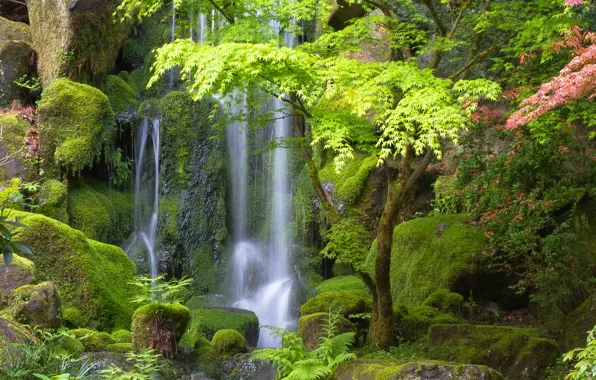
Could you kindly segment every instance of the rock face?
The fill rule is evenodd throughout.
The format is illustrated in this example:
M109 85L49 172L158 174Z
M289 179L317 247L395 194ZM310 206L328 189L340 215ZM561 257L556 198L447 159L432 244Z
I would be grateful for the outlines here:
M442 360L452 360L458 362L485 365L499 371L509 379L533 379L540 380L545 378L545 371L552 363L558 354L558 346L553 340L544 338L541 331L537 330L498 326L462 325L433 325L429 330L429 343L431 358Z
M329 314L327 313L317 313L309 315L303 316L299 319L299 333L307 349L311 350L315 349L318 345L322 327L327 321ZM356 328L350 321L340 316L336 325L339 334L347 332L357 332Z
M62 313L60 297L56 288L52 282L44 282L37 285L27 285L16 289L11 299L9 313L17 321L21 323L36 327L56 329L60 327Z
M4 307L8 305L10 299L15 289L32 283L35 279L34 275L35 267L32 261L14 254L13 255L13 259L10 265L4 265L3 260L0 266L0 307Z
M504 380L505 378L498 372L488 367L477 365L467 365L454 363L433 361L417 361L409 362L405 360L389 360L385 361L360 359L339 366L333 378L337 380L451 380Z
M170 359L178 352L178 342L184 333L189 321L189 311L187 307L176 303L170 304L156 303L152 303L141 307L135 311L133 318L132 329L132 342L135 349L151 348L164 357Z
M128 27L122 23L114 24L112 15L116 2L112 0L77 1L65 0L43 1L27 0L33 45L38 55L38 70L44 87L48 86L57 78L63 76L85 80L95 77L112 69L120 49L126 39L128 32Z
M596 306L592 299L587 299L582 305L572 312L568 314L564 321L563 328L564 342L567 349L570 350L579 347L585 347L588 333L596 324Z
M258 317L251 311L243 309L224 307L218 308L209 308L191 309L189 328L187 333L190 337L186 337L190 341L197 340L191 337L198 337L201 336L209 340L211 340L217 331L225 329L232 329L237 331L244 336L248 343L248 345L253 347L257 345L260 330Z
M13 82L17 79L29 73L32 53L31 43L32 41L29 26L23 23L10 21L4 18L0 17L0 108L7 107L11 101L20 97L21 89Z

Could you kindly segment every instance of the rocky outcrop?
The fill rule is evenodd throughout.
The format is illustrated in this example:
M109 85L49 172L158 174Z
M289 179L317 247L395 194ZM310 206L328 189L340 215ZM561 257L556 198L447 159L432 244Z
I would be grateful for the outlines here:
M13 294L10 303L9 313L18 322L34 327L56 329L61 326L61 321L62 311L60 298L57 290L52 282L44 282L37 285L27 285L16 289Z
M329 313L317 313L303 316L299 319L298 327L299 334L302 339L304 344L308 350L313 350L318 346L320 337L324 326L328 323ZM338 334L349 332L357 332L356 328L350 321L345 318L338 316L335 326Z
M128 31L128 25L121 23L114 23L112 15L116 4L115 0L65 0L43 1L27 0L33 45L38 55L38 70L44 87L49 85L57 78L63 76L85 80L107 72L113 68L119 51L127 37Z
M3 261L0 267L0 307L4 307L8 305L10 299L15 289L32 283L35 279L34 273L35 269L34 263L27 259L14 254L10 265L5 265Z
M523 329L500 326L462 325L435 325L430 327L428 336L431 358L442 360L451 360L462 363L485 365L499 371L510 380L523 379L530 379L541 380L545 378L546 369L551 365L558 354L558 345L553 340L545 338L542 331L534 329Z
M0 17L0 108L6 107L10 104L12 100L20 98L22 89L13 82L18 79L26 75L30 72L30 65L32 54L32 49L31 45L32 41L29 26L23 23L10 21L4 18Z
M413 361L401 360L389 360L385 361L377 360L369 360L359 359L339 366L333 378L336 380L409 380L413 379L420 380L504 380L505 378L498 372L488 367L477 365L470 365L446 362L427 360L417 360Z

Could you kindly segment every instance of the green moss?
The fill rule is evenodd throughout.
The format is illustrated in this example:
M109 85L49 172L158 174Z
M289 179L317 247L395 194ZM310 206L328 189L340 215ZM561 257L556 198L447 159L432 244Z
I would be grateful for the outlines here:
M62 322L64 326L72 329L76 328L80 328L84 326L86 322L86 319L80 311L74 308L64 308L63 313Z
M445 312L457 314L461 311L461 306L463 302L463 296L457 293L450 292L448 289L440 288L430 294L427 298L423 303L423 305L431 306L437 309L442 312Z
M481 326L460 324L462 325L437 325L431 326L428 333L430 354L433 359L452 360L463 363L482 364L500 371L509 378L543 379L546 370L558 353L558 347L555 341L545 338L542 331L534 329L523 329L500 326Z
M35 282L35 267L32 261L13 253L11 265L5 265L3 261L0 262L0 310L6 306L7 306L15 289L21 286L27 285Z
M110 331L114 328L129 329L134 307L129 300L139 291L128 283L135 278L136 268L125 253L118 247L105 244L88 239L79 231L57 221L38 214L32 214L17 211L13 215L28 228L19 229L19 239L26 243L34 253L31 257L36 267L36 275L40 281L51 280L59 290L63 305L80 310L85 318L87 326Z
M83 344L78 340L70 336L65 334L60 337L57 342L52 351L53 355L60 356L66 355L69 356L76 357L80 355L84 352L85 348Z
M340 290L336 291L329 291L316 295L303 304L300 309L301 315L307 315L321 312L338 311L345 315L364 313L370 311L372 304L372 300L368 291L356 290Z
M113 343L115 344L110 344L106 346L106 350L111 352L124 353L134 352L133 344L131 343Z
M79 172L86 167L92 167L99 159L103 150L113 148L116 126L114 115L107 97L102 92L95 88L65 79L59 79L45 90L40 102L38 110L39 130L39 138L42 148L41 156L48 162L65 167L75 172Z
M2 143L5 144L7 152L12 155L20 155L24 148L23 138L27 135L28 129L31 125L16 113L4 113L0 115L0 131L2 132L1 139Z
M298 324L298 332L308 350L315 349L318 345L323 329L328 324L329 314L328 312L316 313L300 317ZM352 332L356 333L356 327L347 319L340 316L336 319L335 327L338 334L346 332Z
M132 343L132 336L131 332L126 330L120 329L121 330L114 331L111 335L113 339L116 343Z
M445 314L433 307L425 305L421 306L413 306L397 305L394 310L394 323L399 336L408 341L417 341L426 337L429 327L436 324L456 324L464 322L461 318L449 314Z
M596 308L593 299L589 297L582 305L572 312L567 315L563 323L563 333L565 346L569 350L580 347L586 347L588 333L596 324Z
M440 288L450 289L458 278L464 275L473 273L475 269L474 260L479 252L485 248L485 239L482 230L467 223L471 218L464 215L445 215L415 219L399 225L394 229L391 263L391 285L394 304L421 304L431 293ZM367 262L372 274L376 252L376 241L372 246Z
M70 188L68 199L68 205L69 225L83 232L88 238L112 244L120 244L131 234L133 207L133 194L128 192L121 192L114 189L110 190L107 186L97 183L89 184L83 183L79 186Z
M215 356L221 360L224 360L237 354L248 352L248 345L244 336L237 331L232 329L224 329L216 332L211 342Z
M156 99L152 98L146 100L141 103L137 111L141 116L151 118L160 118L160 101Z
M134 314L131 332L133 345L137 349L152 347L153 342L159 341L161 337L160 332L154 330L152 323L157 320L160 325L174 333L176 342L181 338L186 328L189 321L189 311L186 306L176 303L169 304L157 303L151 303L137 309Z
M123 58L125 62L135 68L138 68L142 67L148 50L136 40L130 39L125 42L123 49Z
M14 194L16 195L20 194L20 191L21 179L16 177L2 183L0 187L0 200L4 200L8 199L8 197ZM18 207L21 208L23 207Z
M104 82L100 88L106 95L115 114L129 113L136 111L137 101L137 94L134 89L129 86L122 78L114 75L107 75Z
M67 204L68 196L67 186L58 180L48 179L42 183L38 197L36 198L36 202L39 206L38 212L49 217L68 224L68 219Z
M259 322L257 317L254 313L231 308L212 308L210 309L195 309L190 312L191 317L188 332L192 336L203 336L208 339L211 339L217 331L225 329L232 329L237 331L243 335L251 345L255 345L259 335Z
M332 161L326 165L320 170L319 174L322 182L332 182L334 185L334 197L338 197L342 201L348 204L354 203L362 191L370 173L376 166L378 159L374 156L368 157L356 154L353 159L348 161L345 167L337 173L335 165Z
M316 288L317 292L322 293L330 291L346 290L368 291L368 289L361 279L356 276L339 276L326 280L319 284Z
M60 299L55 286L50 282L45 281L38 284L25 285L15 289L10 300L8 313L15 320L21 323L29 325L33 327L55 329L60 327L62 315L62 311Z
M109 345L114 344L114 341L110 335L110 334L103 332L99 332L92 330L86 329L80 328L82 329L69 330L68 334L77 339L83 344L86 352L93 352L106 351L108 346Z

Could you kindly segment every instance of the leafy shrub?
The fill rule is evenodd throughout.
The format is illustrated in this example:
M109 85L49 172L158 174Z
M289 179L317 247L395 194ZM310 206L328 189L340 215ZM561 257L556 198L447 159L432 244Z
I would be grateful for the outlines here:
M103 379L110 380L116 379L123 380L151 380L155 378L160 369L158 361L159 355L155 354L153 350L149 349L145 349L138 352L130 352L126 353L126 360L132 364L132 369L127 371L114 365L110 365L105 369L101 370L100 373Z
M589 333L587 339L587 346L584 348L578 348L570 351L564 355L563 361L574 363L573 370L567 374L566 379L573 380L588 380L596 378L596 325Z
M193 282L193 278L172 279L167 282L164 281L166 275L162 274L154 278L150 278L143 276L138 276L135 281L129 283L140 290L140 294L132 298L132 302L143 304L152 302L159 303L184 303L188 298L188 288Z

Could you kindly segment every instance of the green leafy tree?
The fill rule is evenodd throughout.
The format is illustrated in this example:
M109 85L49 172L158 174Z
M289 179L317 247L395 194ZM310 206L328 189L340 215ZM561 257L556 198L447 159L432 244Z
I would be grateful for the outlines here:
M563 356L563 361L573 363L573 370L564 378L571 380L588 380L596 378L596 327L589 332L587 338L587 346L584 348L578 348L568 352Z

